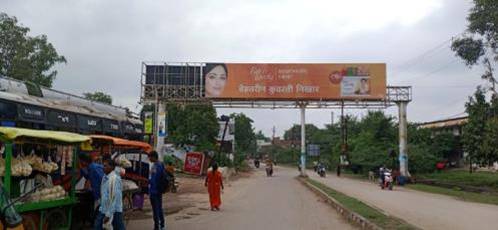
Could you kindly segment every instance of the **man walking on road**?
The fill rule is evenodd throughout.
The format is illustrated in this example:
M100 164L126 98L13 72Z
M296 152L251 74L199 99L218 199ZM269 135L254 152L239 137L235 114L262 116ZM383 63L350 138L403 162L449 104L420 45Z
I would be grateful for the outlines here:
M154 226L154 230L161 230L165 229L165 223L163 210L162 205L162 192L160 186L163 182L164 178L165 170L164 165L158 161L158 154L156 151L152 151L149 155L149 161L153 164L150 175L149 184L149 193L150 201L153 211Z
M100 205L99 212L96 217L94 229L99 230L103 229L103 225L108 226L112 226L112 230L125 230L123 219L122 196L122 184L120 175L115 171L115 162L111 159L104 159L104 171L106 174L102 180Z

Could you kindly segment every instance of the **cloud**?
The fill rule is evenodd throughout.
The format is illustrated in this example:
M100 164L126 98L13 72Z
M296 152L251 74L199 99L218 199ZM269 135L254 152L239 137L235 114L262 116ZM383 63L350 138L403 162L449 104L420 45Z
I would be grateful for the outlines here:
M31 35L46 34L60 53L66 56L68 63L57 67L59 74L55 83L55 88L77 94L99 90L110 93L117 104L136 109L140 93L141 61L205 62L386 62L388 67L388 83L395 85L413 85L413 101L408 107L408 119L415 121L431 120L462 112L464 102L480 82L478 69L468 70L449 49L449 43L445 44L431 55L413 63L412 59L463 31L467 24L465 20L470 5L468 1L434 0L405 1L391 0L363 1L359 0L337 1L326 0L306 1L288 0L224 1L120 1L116 0L106 1L91 0L81 1L20 1L8 0L1 3L6 13L17 17L22 24L31 28ZM256 129L262 129L266 135L271 135L272 126L276 126L278 136L295 123L299 123L299 110L233 110L219 109L218 113L245 112L255 121ZM330 110L308 110L307 121L321 127L331 122ZM386 111L394 116L398 110L391 108ZM365 113L357 110L348 110L348 113L359 114Z

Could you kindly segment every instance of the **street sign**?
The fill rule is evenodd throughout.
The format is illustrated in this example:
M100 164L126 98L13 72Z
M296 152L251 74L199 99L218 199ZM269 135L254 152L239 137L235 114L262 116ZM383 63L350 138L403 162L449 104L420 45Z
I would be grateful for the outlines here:
M307 146L307 150L308 156L319 156L320 154L320 149L319 145L314 144L310 144Z

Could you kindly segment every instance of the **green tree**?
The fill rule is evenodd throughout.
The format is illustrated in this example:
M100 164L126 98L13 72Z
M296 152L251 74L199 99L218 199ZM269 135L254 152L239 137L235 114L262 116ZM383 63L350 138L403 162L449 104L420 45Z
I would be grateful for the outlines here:
M483 151L482 147L484 143L484 139L486 128L487 113L488 109L488 105L485 98L485 93L479 86L473 96L474 97L469 97L469 101L465 105L467 114L469 115L467 124L464 126L463 131L462 137L463 147L464 151L468 154L468 159L471 164L471 166L474 161L482 159L482 155ZM470 167L470 172L472 172L472 167Z
M267 142L271 141L271 139L270 138L265 136L261 130L259 130L255 135L255 139L258 140L263 140Z
M462 58L469 67L476 65L478 65L480 61L485 67L485 72L482 76L482 78L491 84L491 90L496 93L496 86L497 81L493 73L492 62L498 62L498 1L494 0L473 0L475 6L471 9L467 18L468 22L467 33L461 37L454 40L451 47L458 57Z
M219 130L219 126L214 107L211 104L207 105L180 105L173 103L167 105L167 112L169 139L171 141L177 145L183 145L187 144L191 145L195 145L198 151L212 150L216 150L215 147L216 139Z
M487 114L488 117L485 124L484 142L482 148L483 153L481 155L481 162L483 161L488 165L492 165L492 163L498 160L498 148L495 147L498 146L498 95L493 95L490 100L489 107Z
M433 154L433 155L439 159L448 159L451 154L452 154L454 150L458 148L458 139L452 133L448 132L444 132L436 135L432 138L431 143L427 143L430 148L430 150Z
M112 105L112 96L103 92L95 91L97 92L92 93L88 92L83 94L85 98L90 100Z
M301 125L295 124L290 128L291 129L285 131L284 134L284 139L287 140L293 140L300 141L301 139ZM311 136L312 136L319 130L315 125L311 124L306 124L305 126L306 140L310 140Z
M494 117L487 120L485 126L485 134L482 149L483 152L482 156L482 160L488 165L492 165L494 161L495 162L498 161L498 147L497 149L498 143L498 118Z
M235 119L235 140L237 152L246 154L247 153L252 153L256 152L256 137L253 126L252 127L253 120L248 117L242 113L232 113L230 116L231 119Z
M53 45L47 41L46 35L41 35L34 37L28 36L29 28L19 25L16 17L10 17L4 13L0 13L0 75L7 76L19 80L32 82L47 87L51 87L54 80L57 74L57 70L51 70L53 66L59 63L66 63L65 57L58 54Z

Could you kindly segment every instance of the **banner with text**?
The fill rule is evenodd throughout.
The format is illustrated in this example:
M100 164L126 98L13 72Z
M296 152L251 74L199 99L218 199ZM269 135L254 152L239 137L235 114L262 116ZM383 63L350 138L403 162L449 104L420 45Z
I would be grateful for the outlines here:
M264 100L294 100L298 99L313 100L336 100L349 99L380 100L385 98L386 92L386 65L382 63L374 64L270 64L207 63L203 70L203 76L205 84L205 96L209 98L249 100L253 99Z

